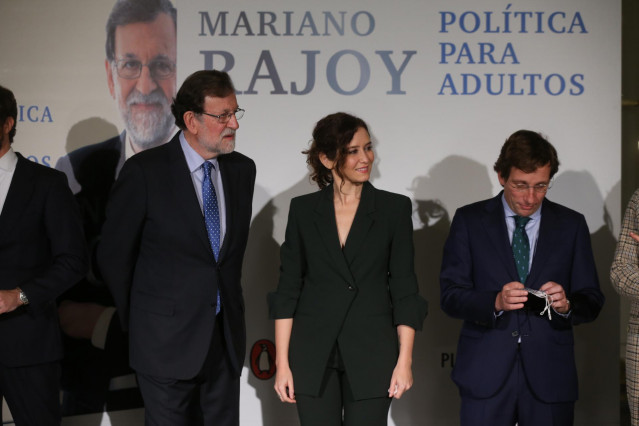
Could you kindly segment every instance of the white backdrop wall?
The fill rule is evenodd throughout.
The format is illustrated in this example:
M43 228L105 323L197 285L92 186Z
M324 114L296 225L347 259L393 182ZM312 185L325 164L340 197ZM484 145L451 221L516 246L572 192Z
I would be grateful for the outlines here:
M597 322L577 328L577 356L581 383L576 425L613 425L619 423L618 300L610 285L608 273L620 224L620 1L581 0L485 1L404 0L395 2L338 0L318 2L288 0L217 2L201 0L175 0L178 11L178 84L194 70L213 67L229 71L238 91L238 103L247 110L238 133L237 150L255 159L258 169L251 232L245 262L243 286L246 300L249 351L241 389L242 425L296 425L295 407L281 405L272 390L273 379L260 379L251 369L251 347L257 342L256 355L262 350L261 340L273 340L272 323L267 319L266 294L277 285L279 257L278 249L283 237L290 198L313 190L301 151L307 147L314 122L331 112L344 111L360 116L369 124L376 154L373 184L380 188L404 194L414 200L416 262L421 291L431 304L424 331L417 336L414 360L415 387L403 398L391 404L390 425L452 425L458 422L459 397L449 376L454 360L459 322L446 317L439 308L438 272L442 246L456 207L498 194L500 187L492 168L504 139L520 128L542 131L557 148L562 166L547 197L585 213L591 231L600 279L608 301ZM0 84L13 89L20 107L15 149L39 162L53 166L59 157L78 147L105 140L119 133L123 125L107 89L104 65L104 26L113 2L77 0L58 1L28 0L18 2L4 0L0 2ZM104 415L101 424L135 424L141 418L139 412ZM267 357L255 359L255 371L270 369ZM66 419L64 424L86 424L87 419Z

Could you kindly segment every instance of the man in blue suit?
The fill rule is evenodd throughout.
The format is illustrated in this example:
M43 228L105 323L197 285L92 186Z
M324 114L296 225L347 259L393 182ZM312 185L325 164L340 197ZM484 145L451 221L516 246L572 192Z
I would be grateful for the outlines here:
M555 148L537 132L521 130L508 137L494 166L504 190L494 198L457 209L444 250L440 280L442 309L450 316L464 320L452 377L459 388L461 397L461 425L519 426L542 425L572 425L578 390L572 326L595 320L604 302L604 297L599 288L587 225L583 215L544 198L560 163Z

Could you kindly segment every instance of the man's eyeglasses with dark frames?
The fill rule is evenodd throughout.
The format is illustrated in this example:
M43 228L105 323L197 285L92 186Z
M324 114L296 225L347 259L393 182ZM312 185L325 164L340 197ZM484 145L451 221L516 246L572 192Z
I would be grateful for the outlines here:
M240 120L243 117L245 110L238 107L235 111L218 115L208 113L204 112L200 113L201 114L212 117L216 118L221 124L227 123L231 118L234 114L236 120Z
M135 79L140 77L143 67L148 67L152 78L156 80L161 80L170 78L175 75L176 67L176 63L166 59L159 59L153 60L145 64L136 59L121 59L115 62L115 66L118 76L125 79Z

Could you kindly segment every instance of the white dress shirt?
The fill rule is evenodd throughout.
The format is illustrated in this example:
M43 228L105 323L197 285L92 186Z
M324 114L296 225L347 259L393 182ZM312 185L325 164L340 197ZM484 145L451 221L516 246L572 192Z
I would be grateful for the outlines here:
M0 159L0 215L2 211L16 167L18 158L12 148L9 149Z

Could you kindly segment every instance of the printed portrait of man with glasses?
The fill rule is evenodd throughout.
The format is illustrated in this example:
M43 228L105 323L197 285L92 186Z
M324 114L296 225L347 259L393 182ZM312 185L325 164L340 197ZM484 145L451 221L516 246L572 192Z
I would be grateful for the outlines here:
M142 401L133 372L129 366L127 336L122 330L112 297L95 264L95 250L99 242L109 193L126 159L137 153L163 144L169 141L176 131L170 105L176 93L176 75L177 43L176 36L177 12L170 0L117 0L106 22L106 54L105 65L108 88L125 126L120 134L105 141L77 149L60 158L55 167L66 173L71 188L82 210L85 232L93 260L89 274L59 300L59 315L65 339L65 358L63 362L63 416L142 407Z

